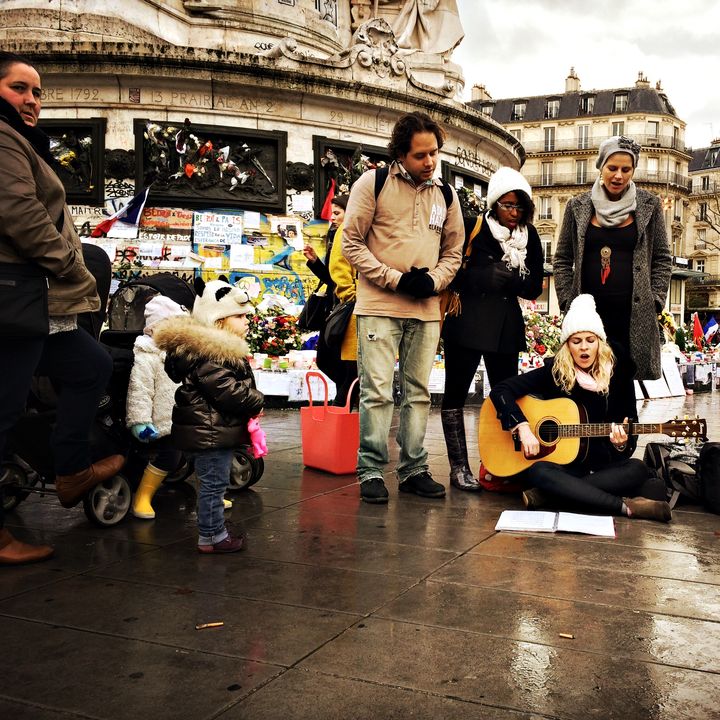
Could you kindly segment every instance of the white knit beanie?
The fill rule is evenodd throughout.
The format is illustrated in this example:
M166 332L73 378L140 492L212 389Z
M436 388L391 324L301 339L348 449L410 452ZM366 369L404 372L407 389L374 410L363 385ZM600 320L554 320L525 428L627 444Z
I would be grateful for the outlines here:
M152 334L149 332L156 323L168 318L187 313L185 308L166 296L161 295L157 295L149 300L144 309L145 325L145 334Z
M195 319L206 326L213 326L216 321L232 316L248 314L254 312L254 307L250 302L250 297L247 292L231 285L227 282L220 280L214 280L205 284L201 294L197 296L193 308L192 314Z
M591 294L580 294L572 302L565 316L562 324L560 341L562 345L569 337L576 333L583 332L591 332L605 341L607 339L605 330L601 319L596 310L595 300Z
M532 200L532 190L528 182L521 173L509 167L500 167L491 177L489 181L487 200L487 206L490 210L498 199L509 192L518 191L522 191Z

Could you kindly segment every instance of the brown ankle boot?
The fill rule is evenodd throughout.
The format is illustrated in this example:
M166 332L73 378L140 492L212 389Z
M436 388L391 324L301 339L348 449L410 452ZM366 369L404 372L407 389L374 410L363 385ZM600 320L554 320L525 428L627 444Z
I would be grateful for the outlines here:
M62 506L67 508L75 506L81 499L83 495L100 483L116 475L122 469L126 458L122 455L112 455L94 463L84 470L71 475L57 476L55 483L58 497Z
M43 545L33 545L22 542L14 538L7 529L0 529L0 565L16 565L37 562L45 560L52 556L54 550L51 546Z
M624 503L628 509L630 518L648 519L663 522L669 522L672 517L672 512L668 503L664 501L651 500L643 497L638 497L634 498L623 498Z
M547 504L547 499L539 489L535 488L528 488L522 492L522 500L527 510L536 510L546 506Z

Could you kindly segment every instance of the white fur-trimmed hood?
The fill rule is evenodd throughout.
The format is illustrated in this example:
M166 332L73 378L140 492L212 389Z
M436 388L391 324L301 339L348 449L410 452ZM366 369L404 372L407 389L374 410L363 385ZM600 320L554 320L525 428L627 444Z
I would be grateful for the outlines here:
M191 362L198 360L207 360L218 364L240 366L246 361L250 351L247 342L242 338L224 329L206 326L189 316L180 316L165 320L154 330L153 339L160 349Z

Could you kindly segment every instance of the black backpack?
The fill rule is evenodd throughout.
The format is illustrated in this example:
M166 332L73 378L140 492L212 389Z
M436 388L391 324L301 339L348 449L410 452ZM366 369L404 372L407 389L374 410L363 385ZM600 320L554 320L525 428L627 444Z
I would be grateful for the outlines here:
M668 501L672 508L680 501L703 505L709 511L720 515L720 442L705 442L698 450L696 446L689 446L649 442L646 447L643 460L665 483Z
M700 450L696 471L699 478L700 492L704 506L713 513L720 514L720 442L706 442Z

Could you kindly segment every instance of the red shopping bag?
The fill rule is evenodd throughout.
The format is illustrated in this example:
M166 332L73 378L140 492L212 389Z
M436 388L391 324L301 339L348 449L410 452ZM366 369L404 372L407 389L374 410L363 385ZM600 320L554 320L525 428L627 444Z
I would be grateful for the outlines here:
M303 460L303 465L335 474L355 473L359 443L359 413L350 411L352 392L357 379L353 383L348 392L345 407L328 406L328 386L325 377L319 372L309 371L306 376L310 406L301 408L301 429ZM324 385L324 400L322 405L313 403L311 378L318 378Z

